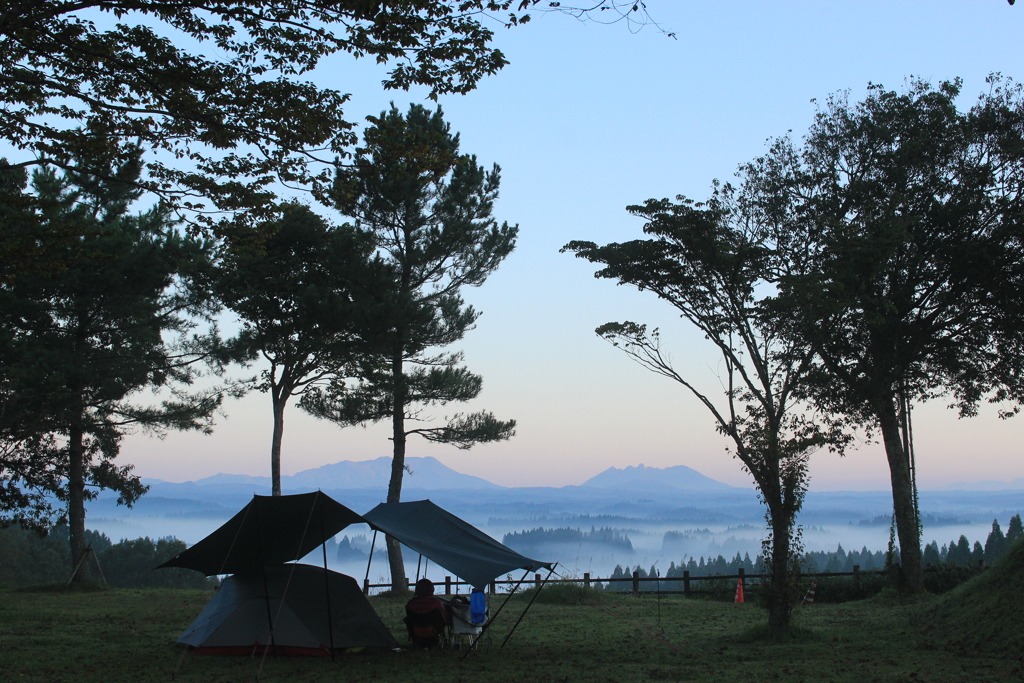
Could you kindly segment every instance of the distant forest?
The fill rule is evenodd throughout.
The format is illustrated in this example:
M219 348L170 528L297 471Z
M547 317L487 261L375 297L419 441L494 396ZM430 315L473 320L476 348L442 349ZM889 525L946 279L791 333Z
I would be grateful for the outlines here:
M95 557L86 556L92 575L98 578L97 563L106 583L111 586L125 588L159 587L176 588L207 588L216 585L214 581L193 570L177 568L154 570L156 566L174 557L188 547L184 542L172 537L154 540L147 537L114 543L104 534L86 529L86 542L94 551ZM16 526L0 529L0 585L17 586L68 582L71 572L71 549L67 525L58 525L45 537Z
M115 587L210 587L213 581L192 570L153 568L184 550L187 544L173 537L157 539L142 538L114 543L104 534L87 529L87 539L93 549L100 568L107 583ZM14 586L66 582L70 573L70 546L67 526L57 526L47 537L13 526L0 530L0 585ZM923 556L927 568L976 568L982 560L989 565L1001 558L1013 543L1024 536L1021 514L1010 518L1005 535L996 519L985 542L971 542L964 536L940 547L935 541L924 547ZM731 560L722 555L684 559L667 567L616 566L610 577L592 578L629 578L635 570L642 578L659 576L667 580L682 578L685 570L693 577L736 575L741 567L748 574L764 574L763 558L737 553ZM613 552L632 553L634 548L625 531L604 527L586 531L571 528L537 529L505 534L503 542L513 548L525 552L542 545L559 544L567 545L598 544ZM866 572L900 562L898 549L887 564L886 550L847 551L840 545L834 552L812 551L802 554L801 567L804 572L852 572L855 565ZM328 540L327 552L341 561L366 559L370 539L360 535ZM607 584L607 590L627 591L632 588L627 581ZM673 584L665 584L662 589L674 591Z
M1011 517L1005 535L996 519L984 545L979 541L972 543L964 535L940 547L935 541L924 547L923 558L926 568L947 565L955 567L976 567L982 562L989 565L1001 558L1012 544L1024 536L1021 514ZM617 565L609 578L628 578L635 570L640 578L660 576L666 579L683 578L683 571L689 571L691 577L737 575L741 568L748 574L766 574L762 556L752 560L749 555L737 553L730 561L723 556L691 558L676 565L673 561L666 570L653 566L646 570L639 565L633 567ZM859 551L845 551L840 544L835 552L811 551L802 554L800 565L803 572L853 572L856 565L862 571L881 569L900 562L899 549L894 549L887 563L887 551L871 551L864 547ZM608 584L608 590L627 591L632 588L625 582Z
M610 552L633 553L633 546L625 531L613 529L609 527L596 528L592 527L589 532L571 528L558 528L544 529L543 527L519 532L506 533L501 542L519 552L528 553L552 544L571 545L601 545Z

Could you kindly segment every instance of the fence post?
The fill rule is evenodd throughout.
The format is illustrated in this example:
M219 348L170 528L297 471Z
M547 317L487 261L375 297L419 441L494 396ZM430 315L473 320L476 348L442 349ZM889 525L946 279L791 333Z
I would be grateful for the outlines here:
M363 589L364 595L369 595L369 586L370 586L368 578L365 578L364 581Z
M639 593L639 574L638 570L634 570L632 574L632 587L634 595Z
M537 573L535 573L535 587L539 588L541 584L541 574Z
M490 590L490 594L493 595L496 593L496 580L492 581L489 585Z
M445 579L445 594L447 595L451 595L451 576L446 576Z
M738 574L739 580L744 582L745 584L745 568L739 566L738 570Z
M690 570L684 570L683 575L683 579L684 595L689 596L691 591L690 578Z
M860 585L860 565L853 565L853 575L855 587L855 590L859 591Z
M584 576L584 587L589 589L591 587L590 584L590 573L585 571Z

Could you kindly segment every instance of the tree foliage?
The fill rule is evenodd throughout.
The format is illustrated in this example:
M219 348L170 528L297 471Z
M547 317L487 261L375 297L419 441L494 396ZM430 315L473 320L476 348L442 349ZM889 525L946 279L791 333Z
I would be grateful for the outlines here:
M201 224L264 218L274 210L270 185L279 181L322 188L331 183L327 163L346 153L356 137L343 111L350 97L342 90L319 87L303 77L334 54L367 59L389 66L382 86L392 90L425 85L431 96L472 91L480 79L501 69L508 61L492 44L493 26L510 26L528 21L527 11L540 0L341 0L150 1L88 0L66 3L13 0L0 9L0 99L5 115L0 121L0 137L26 155L14 165L50 164L85 175L103 174L111 161L124 158L134 145L160 153L150 157L142 186L198 213ZM584 19L607 10L640 25L647 23L646 9L634 3L605 2L581 9L554 3L542 10L568 13Z
M514 247L517 227L499 223L491 216L500 181L498 166L487 172L472 156L460 153L458 135L452 135L440 109L433 112L413 104L405 116L394 107L371 120L351 169L339 170L333 195L339 212L356 220L360 230L372 238L381 257L391 269L391 282L376 289L376 305L369 312L378 327L371 340L377 350L376 359L355 385L342 381L307 392L300 404L311 413L345 426L388 420L392 423L394 455L387 501L400 501L407 437L415 433L429 440L465 449L482 442L505 440L513 436L515 421L501 421L486 411L451 416L441 426L432 426L424 408L468 401L480 394L483 380L461 365L462 353L438 351L460 340L472 327L480 314L461 299L462 287L481 285ZM389 543L393 582L400 590L405 576L398 543Z
M911 408L917 402L946 396L963 416L974 415L982 398L1011 405L1002 415L1014 414L1024 393L1024 311L1019 294L1024 273L1024 97L1019 85L995 76L990 78L991 89L966 113L956 108L960 82L943 82L937 87L912 79L902 93L872 85L865 100L851 105L844 93L828 98L800 147L787 138L777 140L767 155L751 164L762 171L758 186L751 189L765 202L775 202L791 220L791 230L805 241L811 268L781 281L780 317L792 322L789 332L815 350L815 381L808 385L818 406L880 433L888 456L906 589L922 590L919 515L917 510Z
M377 324L368 319L370 297L387 283L384 263L372 256L373 241L350 226L333 226L306 206L286 202L279 219L261 227L264 240L240 239L228 242L211 284L221 302L236 314L242 323L241 352L248 359L260 358L268 364L254 384L258 390L271 395L274 425L271 448L272 494L281 494L281 455L285 408L291 397L302 396L315 382L341 381L362 371L358 361L367 357L366 330Z
M51 261L62 266L0 280L0 343L4 351L0 373L0 476L3 482L0 510L4 524L12 521L42 529L58 520L69 519L74 562L85 551L85 501L96 494L87 487L117 490L120 503L130 504L146 490L130 467L115 464L122 437L137 427L159 434L171 429L208 430L222 396L217 389L189 393L187 389L199 376L195 363L210 358L218 342L215 330L203 336L195 333L196 325L214 312L203 289L191 286L209 259L208 243L183 236L174 228L162 204L137 214L129 208L140 196L134 183L140 168L138 155L104 173L106 181L41 167L33 175L31 192L24 169L5 170L5 186L32 215L24 222L17 214L0 223L0 236L15 233L27 222L40 226L42 242L59 251ZM75 233L78 238L49 240L50 233ZM149 391L161 392L151 401Z
M789 571L799 547L799 532L795 522L807 488L807 463L810 452L827 445L840 449L848 439L839 426L805 412L799 401L800 388L812 363L808 345L783 335L768 303L779 279L803 268L801 244L793 240L784 222L746 193L746 178L738 190L731 185L717 186L709 202L698 204L679 196L678 201L654 200L627 209L647 221L643 231L653 238L599 246L590 242L572 242L564 248L603 267L595 275L652 292L671 306L718 348L723 361L723 393L719 398L702 389L699 381L679 373L662 347L659 331L634 322L608 323L595 331L647 369L681 384L711 412L719 431L730 439L730 449L754 479L766 508L770 534L764 545L772 573L770 628L779 637L789 630Z

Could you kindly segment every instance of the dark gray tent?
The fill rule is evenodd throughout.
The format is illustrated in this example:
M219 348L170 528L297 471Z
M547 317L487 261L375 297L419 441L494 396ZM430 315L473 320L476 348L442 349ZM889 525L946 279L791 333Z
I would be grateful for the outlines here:
M179 567L197 570L208 576L226 574L251 573L263 566L273 566L300 559L351 524L366 522L361 516L319 491L311 493L282 496L255 496L241 511L205 538L159 567Z
M360 589L354 578L319 567L301 564L288 564L265 568L265 575L259 571L228 577L204 609L177 641L199 649L199 654L261 654L267 648L279 655L329 655L332 651L357 647L395 647L395 641ZM329 587L329 603L325 598L325 587ZM272 634L269 623L275 624Z
M403 544L433 561L474 586L482 588L497 577L517 569L536 571L543 567L551 570L552 564L527 558L488 536L468 523L427 500L412 502L382 503L363 516L371 526L397 539Z

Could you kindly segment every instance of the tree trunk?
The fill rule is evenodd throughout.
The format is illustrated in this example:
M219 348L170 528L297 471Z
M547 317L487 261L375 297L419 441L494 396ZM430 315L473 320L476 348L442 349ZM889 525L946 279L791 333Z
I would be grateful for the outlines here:
M85 555L87 546L85 536L85 471L86 467L84 445L84 432L81 415L76 415L71 422L67 447L69 460L68 501L68 512L71 553L71 570L82 564L74 578L75 583L86 583L89 579L88 562L81 562Z
M780 640L789 635L792 609L790 597L790 525L787 521L790 517L780 510L770 509L772 530L771 593L769 597L769 632L773 639Z
M878 402L877 413L889 466L895 517L900 548L901 568L900 589L911 594L924 592L919 522L914 499L914 493L908 457L903 446L899 419L892 399Z
M273 429L271 455L272 496L282 496L281 485L281 449L284 425L284 412L288 397L286 393L281 391L275 386L272 390L273 412Z
M405 468L406 434L404 427L406 396L406 391L402 352L398 351L392 357L393 403L392 421L393 425L393 458L387 498L387 503L398 503L401 499L401 490ZM409 590L400 543L394 538L386 536L386 544L392 581L392 591L403 592Z

